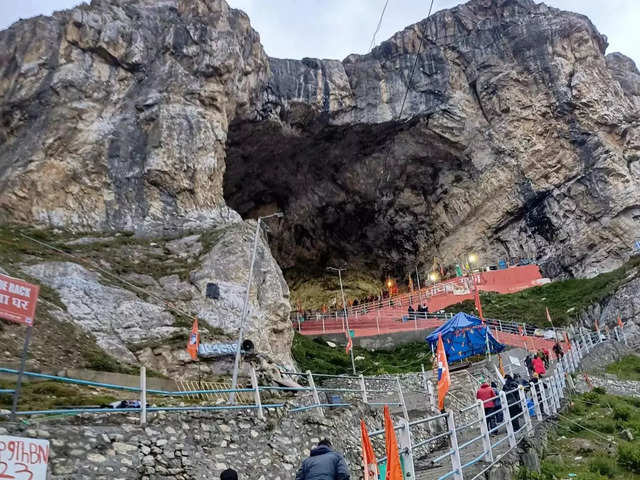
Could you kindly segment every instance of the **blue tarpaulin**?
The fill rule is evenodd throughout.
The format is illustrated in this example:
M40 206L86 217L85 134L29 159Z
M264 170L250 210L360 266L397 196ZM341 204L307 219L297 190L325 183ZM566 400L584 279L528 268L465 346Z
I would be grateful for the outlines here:
M460 312L425 338L430 343L434 350L436 349L439 335L441 333L447 357L448 362L452 362L459 361L471 356L486 354L487 348L487 327L483 325L480 318L464 313ZM504 345L499 343L492 335L489 330L488 336L489 346L491 353L498 353L504 350Z

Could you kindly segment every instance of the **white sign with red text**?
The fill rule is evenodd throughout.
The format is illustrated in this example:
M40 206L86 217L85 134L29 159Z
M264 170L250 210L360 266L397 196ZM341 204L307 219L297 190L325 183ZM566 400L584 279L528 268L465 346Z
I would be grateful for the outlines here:
M49 454L49 442L46 440L15 437L0 435L0 479L15 480L46 480L47 466Z

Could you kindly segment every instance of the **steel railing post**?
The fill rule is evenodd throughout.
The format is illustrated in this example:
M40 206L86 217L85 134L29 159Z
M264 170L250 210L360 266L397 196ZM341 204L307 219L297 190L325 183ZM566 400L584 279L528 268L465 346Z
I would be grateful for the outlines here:
M361 373L360 375L360 383L362 395L362 402L365 404L369 403L368 402L368 398L366 389L366 385L364 377Z
M399 422L401 427L398 431L398 445L404 471L404 478L409 479L415 479L415 470L413 456L413 449L409 421L405 419Z
M553 389L551 383L549 379L545 379L547 380L542 383L545 384L546 382L545 389L547 391L547 395L546 397L547 403L549 410L549 415L555 415L556 411L556 405L554 400L554 396Z
M433 384L433 382L429 380L427 384L429 395L429 399L431 407L432 412L437 413L439 413L435 396L435 390Z
M520 401L523 413L523 417L526 425L526 431L530 433L533 429L530 415L524 388L521 384L519 387L519 393Z
M310 370L308 370L307 373L309 387L312 389L312 395L314 403L317 406L319 415L324 418L324 412L322 407L320 406L321 404L318 393L313 376Z
M399 401L401 405L403 411L403 415L407 423L409 423L409 417L402 388L399 377L396 377L396 381L397 385Z
M505 391L501 391L499 394L501 402L501 406L505 425L509 442L510 448L515 448L517 444L514 431L510 413L508 406L508 402Z
M381 310L377 309L376 324L377 322L377 331L379 335L380 333L380 311Z
M534 403L534 410L536 414L537 421L542 421L543 419L540 403L538 396L538 390L537 386L541 382L530 382L530 384L532 395L532 399Z
M324 313L321 318L322 318L322 325L323 333L325 333L326 332L325 327L325 318Z
M251 381L252 387L254 391L254 402L257 408L257 415L260 420L264 420L264 415L261 400L259 387L256 373L255 368L252 367L250 371Z
M453 412L449 410L447 418L447 423L450 434L451 449L453 452L451 455L451 460L454 480L463 480L462 465L455 424Z
M477 411L479 416L480 422L480 429L482 436L483 450L485 454L484 460L489 463L493 463L493 457L491 445L490 435L488 427L487 420L485 415L483 401L481 400L477 400Z
M146 395L147 391L146 382L146 367L142 366L140 369L140 424L144 426L147 422L147 413L146 409L147 405Z

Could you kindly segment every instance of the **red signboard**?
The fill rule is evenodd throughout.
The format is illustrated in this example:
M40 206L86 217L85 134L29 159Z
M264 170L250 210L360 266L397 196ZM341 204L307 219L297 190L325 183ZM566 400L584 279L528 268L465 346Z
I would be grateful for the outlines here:
M30 326L33 324L39 290L39 286L31 284L19 279L0 274L0 318L19 323L23 323Z

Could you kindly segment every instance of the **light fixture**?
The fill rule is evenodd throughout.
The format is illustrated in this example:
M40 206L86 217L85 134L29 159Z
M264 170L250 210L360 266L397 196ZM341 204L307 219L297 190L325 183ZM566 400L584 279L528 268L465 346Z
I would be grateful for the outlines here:
M472 254L469 254L468 259L470 263L474 264L478 262L478 255L474 253L470 253Z
M437 282L439 278L439 274L438 273L434 271L429 274L429 279L433 282Z

